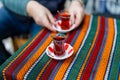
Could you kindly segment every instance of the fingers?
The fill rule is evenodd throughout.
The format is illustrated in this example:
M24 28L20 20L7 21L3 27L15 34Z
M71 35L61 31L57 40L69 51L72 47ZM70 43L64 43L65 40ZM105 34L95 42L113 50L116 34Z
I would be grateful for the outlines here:
M76 13L75 19L74 23L75 22L76 27L78 27L80 24L82 20L81 15Z
M84 15L84 10L80 3L77 1L73 1L70 6L69 11L71 15L71 18L72 24L73 22L76 26L77 27L80 25L83 19Z
M76 25L76 27L78 27L81 21L81 17L80 14L73 12L75 13L71 13L71 23Z
M43 24L45 27L52 31L56 32L56 31L52 26L55 22L53 16L50 14L48 14L48 15L44 17Z
M71 15L70 18L71 24L74 24L75 22L75 20L74 15L75 17L74 13L69 14Z
M76 17L75 22L77 28L81 23L84 17L85 12L83 11L85 10L81 10L80 12L76 14ZM80 15L80 13L81 13L81 14Z
M31 7L31 5L29 10L29 5L28 6L28 11L26 11L30 13L28 14L33 18L36 23L36 24L41 25L47 28L52 31L55 31L55 29L53 29L52 24L56 23L55 22L54 19L52 15L48 9L42 5L36 2L31 2L30 4L33 5L35 5ZM39 10L38 11L38 9L39 9ZM42 11L39 11L40 10Z
M50 29L52 31L56 32L56 31L52 26L54 23L55 25L55 20L51 13L49 11L47 17L48 15L47 19L48 17L48 24L49 22L48 29Z
M83 19L84 15L82 14L84 14L82 10L82 13L81 11L75 12L75 11L71 13L71 20L72 24L75 24L77 28L79 26ZM81 14L80 15L80 13L81 13Z
M42 21L43 25L43 26L52 31L54 31L54 29L53 29L51 24L48 20L46 16L44 19L44 21Z
M55 24L55 20L51 13L48 12L48 18L51 24Z

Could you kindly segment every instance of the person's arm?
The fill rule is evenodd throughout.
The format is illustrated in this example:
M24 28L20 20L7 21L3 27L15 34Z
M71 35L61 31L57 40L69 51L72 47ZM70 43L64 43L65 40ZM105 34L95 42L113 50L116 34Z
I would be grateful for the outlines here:
M34 0L32 1L31 1L27 4L27 8L26 8L28 15L29 16L33 18L36 23L36 24L41 25L44 27L45 27L52 31L55 31L55 29L51 26L56 23L55 22L53 15L51 13L46 7Z
M5 6L10 10L18 14L26 16L27 15L26 8L27 5L30 0L21 0L23 1L19 0L1 0L0 1L2 1L3 5Z
M52 15L48 9L41 4L34 0L1 0L4 5L5 6L10 10L18 14L31 17L32 18L33 18L36 23L36 24L41 25L44 27L45 27L52 31L56 31L50 26L55 23L54 19Z

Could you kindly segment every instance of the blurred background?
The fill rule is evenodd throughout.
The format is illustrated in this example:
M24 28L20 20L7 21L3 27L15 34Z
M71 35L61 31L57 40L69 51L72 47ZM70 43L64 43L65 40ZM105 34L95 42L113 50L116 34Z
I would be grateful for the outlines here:
M7 38L2 41L6 49L10 54L15 54L13 53L19 49L17 48L19 48L26 43L29 38L28 37L30 36L26 35L19 35L21 36L16 36L13 38L9 37ZM0 0L0 8L3 6Z
M84 6L86 13L86 14L99 15L103 16L116 18L120 18L120 0L82 0L84 1L84 5L86 6ZM9 38L3 40L4 46L5 44L5 47L9 53L10 52L12 54L19 48L27 42L29 38L28 35L23 35L19 36L15 36L14 38L9 37ZM69 0L65 0L68 2L65 4L66 8L69 4ZM0 7L2 7L2 3L0 1Z

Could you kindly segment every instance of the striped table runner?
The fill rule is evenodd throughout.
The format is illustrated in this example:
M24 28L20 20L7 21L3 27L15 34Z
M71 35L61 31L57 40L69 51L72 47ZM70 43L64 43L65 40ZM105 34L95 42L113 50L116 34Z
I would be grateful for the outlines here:
M83 22L80 27L76 29L71 32L66 34L67 38L66 42L72 45L74 49L74 53L71 57L64 60L56 60L52 59L48 56L47 55L45 51L47 46L51 43L52 39L51 36L55 34L46 29L42 29L35 37L30 40L20 49L3 64L0 68L0 78L2 78L5 80L81 80L104 80L102 79L109 80L120 80L120 20L118 19L108 18L100 16L86 15Z

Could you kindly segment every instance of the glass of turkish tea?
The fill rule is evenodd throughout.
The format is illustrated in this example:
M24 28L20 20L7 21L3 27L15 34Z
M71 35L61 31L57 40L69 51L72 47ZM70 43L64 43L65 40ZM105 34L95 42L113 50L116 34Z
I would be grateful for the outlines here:
M65 51L64 47L65 39L66 39L64 34L57 34L54 36L53 37L54 48L53 46L54 50L54 54L58 56L60 56L64 55Z
M70 28L70 15L68 11L64 11L60 13L61 23L61 28L64 30L66 30Z

